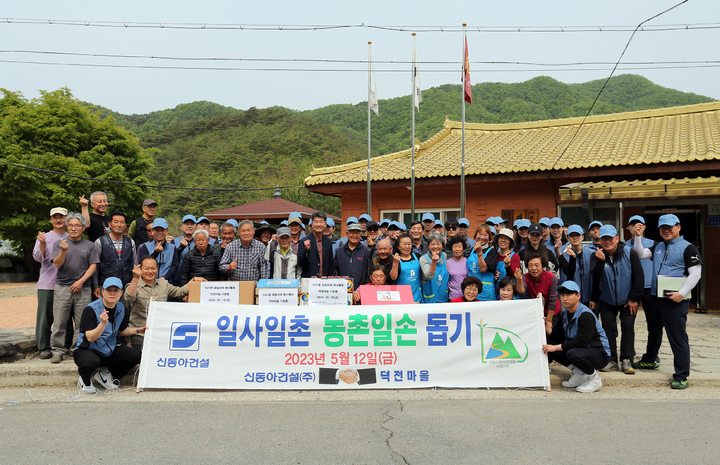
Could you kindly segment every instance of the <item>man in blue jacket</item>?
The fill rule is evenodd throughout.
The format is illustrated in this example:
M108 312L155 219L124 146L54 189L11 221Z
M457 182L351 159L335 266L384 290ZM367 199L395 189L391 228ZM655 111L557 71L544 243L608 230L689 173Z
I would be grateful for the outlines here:
M354 290L367 281L368 264L371 259L371 250L361 242L361 236L362 232L360 224L350 224L347 229L347 234L348 240L346 244L338 248L334 262L334 274L337 276L346 276L353 279L354 286Z
M686 330L687 315L689 308L689 300L686 300L692 290L700 280L702 271L702 262L697 248L680 236L681 227L679 218L671 213L660 216L658 224L662 241L649 248L643 247L642 242L635 237L634 248L641 259L650 258L653 262L651 288L651 297L660 317L674 356L674 372L671 384L671 389L685 389L690 386L687 379L690 369L690 353L688 336ZM678 290L658 289L658 276L686 276L687 278ZM645 352L646 360L655 360L658 354Z
M116 277L110 277L103 282L102 298L92 302L84 308L79 325L79 334L77 346L74 352L74 358L80 376L78 386L82 393L92 394L97 390L92 383L92 375L100 367L104 367L95 374L94 379L106 389L115 389L119 384L118 380L140 362L141 350L137 347L115 346L118 336L133 336L144 333L148 326L129 328L129 313L119 301L123 293L121 280Z
M618 338L617 320L619 314L621 329L620 370L627 374L635 374L632 364L635 355L634 342L634 324L643 290L644 276L638 255L631 247L620 241L615 227L611 225L603 225L599 232L601 248L597 250L591 260L591 273L593 277L593 292L590 303L590 308L599 314L608 339L611 353L609 364L601 370L608 371L618 369L617 336Z

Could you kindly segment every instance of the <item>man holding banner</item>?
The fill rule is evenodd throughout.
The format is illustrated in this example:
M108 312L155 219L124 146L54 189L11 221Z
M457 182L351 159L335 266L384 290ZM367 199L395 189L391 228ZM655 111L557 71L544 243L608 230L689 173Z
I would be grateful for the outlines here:
M556 344L543 344L542 351L547 354L550 361L554 360L568 367L572 373L570 380L561 382L563 387L574 388L579 392L587 393L596 391L603 385L597 371L608 363L610 352L608 341L604 331L597 318L591 310L580 302L581 297L579 285L573 281L566 281L557 289L564 309L561 315L562 325L556 325L549 332L549 341L553 342L564 341Z

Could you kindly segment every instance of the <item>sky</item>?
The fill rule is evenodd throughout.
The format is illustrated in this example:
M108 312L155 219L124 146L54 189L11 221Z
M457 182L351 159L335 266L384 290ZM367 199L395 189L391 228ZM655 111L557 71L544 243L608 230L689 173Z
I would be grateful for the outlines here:
M0 12L0 87L35 99L40 92L68 87L75 97L126 114L142 114L202 99L237 108L282 106L300 111L333 104L365 102L368 94L368 44L371 40L378 98L389 99L411 94L412 35L415 31L421 88L425 89L449 83L461 83L462 23L466 23L472 82L521 82L543 74L569 84L607 78L637 25L676 4L678 0L606 0L602 2L538 0L445 2L418 0L413 2L368 0L361 2L316 1L304 2L280 0L265 2L158 0L112 2L39 0L7 3ZM716 0L690 0L644 25L648 30L636 32L615 74L640 74L659 85L720 99L720 21L720 3ZM370 27L312 27L329 26L374 26Z

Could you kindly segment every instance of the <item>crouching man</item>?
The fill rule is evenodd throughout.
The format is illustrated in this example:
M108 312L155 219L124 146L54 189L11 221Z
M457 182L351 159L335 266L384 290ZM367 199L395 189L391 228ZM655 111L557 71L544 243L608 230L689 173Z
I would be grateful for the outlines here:
M559 344L546 344L542 346L543 352L547 354L550 361L557 361L571 370L572 374L569 380L561 382L563 387L574 388L579 392L595 392L603 385L597 370L606 366L609 360L610 354L609 344L605 332L594 313L586 306L581 303L580 287L573 281L567 281L558 287L558 292L563 308L560 320L563 324L546 325L546 329L549 335L549 342L565 341Z
M144 333L148 326L128 328L129 314L119 301L122 295L122 281L114 276L104 280L101 298L92 302L84 308L80 321L78 342L74 354L74 358L80 377L78 385L82 393L94 393L97 389L93 386L91 377L98 368L102 367L93 378L105 389L115 389L119 384L119 380L141 361L141 349L136 347L115 346L118 335L128 337Z

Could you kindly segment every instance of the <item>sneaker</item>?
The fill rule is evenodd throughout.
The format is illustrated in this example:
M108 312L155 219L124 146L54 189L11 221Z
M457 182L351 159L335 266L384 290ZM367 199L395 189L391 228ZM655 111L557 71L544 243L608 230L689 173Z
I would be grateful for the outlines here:
M635 370L634 370L631 362L627 359L621 361L621 371L625 373L626 374L635 374Z
M689 382L686 380L673 380L671 383L671 388L674 389L687 389L689 386Z
M589 393L594 392L601 388L602 384L600 376L599 376L596 371L593 375L589 375L583 384L582 384L576 388L576 391L585 393Z
M648 362L641 360L640 361L632 363L632 367L636 369L651 370L659 370L659 362L656 361Z
M41 352L40 350L39 358L42 359L50 359L52 356L52 352L49 350L42 350Z
M619 369L617 362L611 361L606 365L606 366L600 369L600 371L605 372L615 371Z
M585 382L589 375L582 372L578 373L573 372L572 376L566 381L562 381L561 385L566 388L575 388L581 385Z
M50 363L57 364L57 363L61 363L63 359L63 355L61 354L53 354L51 358L50 359Z
M116 380L112 376L107 368L102 368L95 374L94 378L99 384L107 390L116 389L119 385L118 381L116 385Z
M89 385L85 385L81 375L79 378L78 384L78 388L79 388L81 393L86 394L94 394L98 391L97 390L92 383L92 379Z

